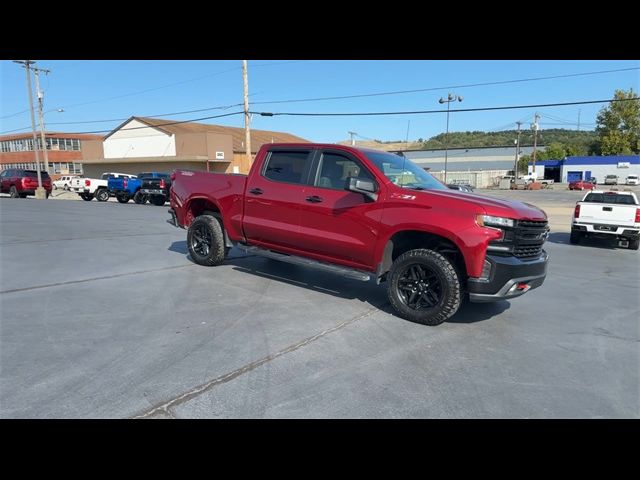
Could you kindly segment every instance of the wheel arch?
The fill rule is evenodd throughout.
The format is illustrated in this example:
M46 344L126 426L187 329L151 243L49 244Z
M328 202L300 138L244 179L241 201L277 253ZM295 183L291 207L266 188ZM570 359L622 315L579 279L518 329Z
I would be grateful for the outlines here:
M450 260L462 278L466 278L467 274L467 268L465 256L462 254L464 244L460 238L449 233L421 229L409 228L395 230L383 243L384 246L379 257L378 269L377 273L379 282L389 272L394 260L407 251L419 248L425 248L433 250L441 254Z

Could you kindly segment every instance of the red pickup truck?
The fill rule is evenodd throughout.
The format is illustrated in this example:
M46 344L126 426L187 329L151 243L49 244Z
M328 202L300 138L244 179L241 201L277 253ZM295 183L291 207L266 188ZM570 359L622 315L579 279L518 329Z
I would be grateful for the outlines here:
M231 247L287 262L319 268L359 280L386 281L389 301L399 316L422 324L438 325L455 314L466 294L475 302L495 301L517 297L542 284L546 276L548 255L542 248L549 231L545 212L531 205L451 190L405 157L385 152L330 144L266 144L259 150L248 175L222 174L178 170L173 173L170 194L170 224L187 229L188 250L195 263L208 266L220 265Z

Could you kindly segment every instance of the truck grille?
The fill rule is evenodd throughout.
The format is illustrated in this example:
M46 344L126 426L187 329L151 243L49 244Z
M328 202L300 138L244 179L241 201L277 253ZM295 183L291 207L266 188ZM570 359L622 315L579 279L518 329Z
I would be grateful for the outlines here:
M549 229L547 221L537 221L519 220L515 228L514 243L514 247L513 252L514 256L521 258L536 257L540 255L544 243Z

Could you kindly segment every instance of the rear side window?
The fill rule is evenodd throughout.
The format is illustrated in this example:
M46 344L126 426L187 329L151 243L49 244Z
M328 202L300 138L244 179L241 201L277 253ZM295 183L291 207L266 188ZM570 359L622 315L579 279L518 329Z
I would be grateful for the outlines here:
M37 171L33 170L26 170L23 172L23 176L26 177L36 178L37 176ZM41 173L41 178L49 178L49 176L47 172L43 171Z
M271 151L263 172L263 176L269 179L280 182L301 184L306 182L306 177L308 172L310 161L310 151Z

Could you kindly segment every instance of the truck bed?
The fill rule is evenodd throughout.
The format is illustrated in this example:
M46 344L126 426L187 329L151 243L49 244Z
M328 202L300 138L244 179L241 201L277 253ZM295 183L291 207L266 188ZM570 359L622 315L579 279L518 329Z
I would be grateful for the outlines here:
M202 211L211 209L225 212L225 228L227 233L232 240L244 240L242 231L243 197L248 176L239 174L224 174L185 170L176 170L172 175L172 181L170 193L171 204L175 211L178 224L186 229L195 217L202 213Z

